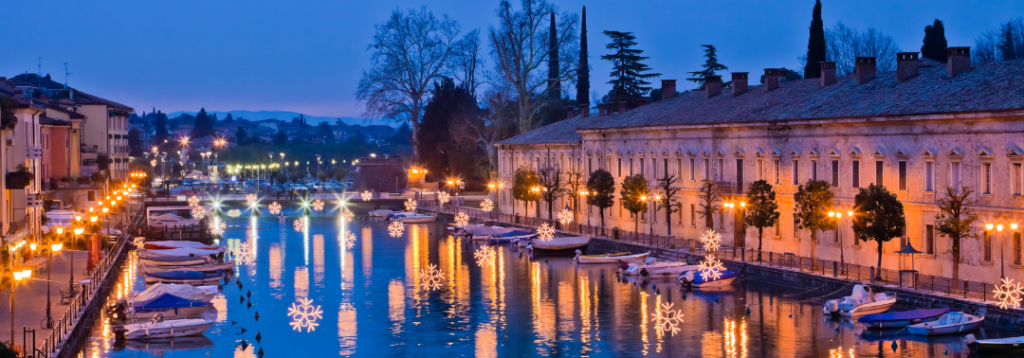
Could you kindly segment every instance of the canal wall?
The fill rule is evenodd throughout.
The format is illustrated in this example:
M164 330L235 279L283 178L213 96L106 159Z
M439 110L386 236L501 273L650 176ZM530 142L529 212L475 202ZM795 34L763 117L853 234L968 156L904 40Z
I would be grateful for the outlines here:
M983 301L939 294L886 284L873 283L870 281L828 276L789 268L747 263L737 259L720 258L728 269L739 273L743 279L750 280L759 284L810 289L823 294L834 293L831 298L839 298L849 294L855 284L869 285L877 291L895 292L899 304L915 308L931 308L948 307L952 310L978 315L984 315L987 321L1001 325L1024 328L1024 310L1002 309L991 301ZM652 256L662 260L685 261L693 265L705 256L675 249L668 249L602 238L594 238L588 246L588 253L630 252L637 253L650 252Z

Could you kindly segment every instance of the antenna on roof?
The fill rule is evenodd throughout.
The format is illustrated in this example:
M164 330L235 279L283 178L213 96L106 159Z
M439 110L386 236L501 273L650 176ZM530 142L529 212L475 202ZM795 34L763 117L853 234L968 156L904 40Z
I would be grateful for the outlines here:
M37 86L42 87L41 84L41 57L38 57L37 74Z
M68 86L68 76L73 73L70 73L68 70L67 62L64 62L65 76L64 88L66 89Z

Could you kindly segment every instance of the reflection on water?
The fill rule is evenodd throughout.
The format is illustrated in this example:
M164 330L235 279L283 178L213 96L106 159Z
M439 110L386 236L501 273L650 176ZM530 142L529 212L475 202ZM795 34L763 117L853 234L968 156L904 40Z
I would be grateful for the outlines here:
M235 263L242 290L231 281L212 302L219 312L214 326L204 336L161 341L116 343L110 325L101 317L80 357L176 356L181 357L221 356L254 357L261 347L268 356L479 356L589 356L606 357L675 356L698 357L926 357L965 356L968 350L958 337L915 338L897 331L869 332L853 322L826 320L819 311L824 300L785 296L793 290L738 281L733 287L717 292L686 291L671 283L640 283L616 277L614 265L575 265L569 256L534 257L509 247L496 247L484 261L478 255L482 244L442 235L443 225L408 224L402 237L391 238L384 223L368 221L345 222L338 217L317 216L306 218L292 216L282 223L273 217L223 218L230 229L244 226L245 230L227 230L223 244L233 249L245 244L253 249L254 263ZM129 255L123 274L112 286L111 302L144 289L144 280L135 255ZM1004 337L1020 333L988 327L976 333L981 338ZM342 237L347 230L357 234L357 244L349 249L341 239L336 244L325 240ZM668 313L676 314L675 332L663 322ZM250 290L253 298L239 301ZM322 343L337 339L337 346ZM894 353L891 344L894 340L899 344Z

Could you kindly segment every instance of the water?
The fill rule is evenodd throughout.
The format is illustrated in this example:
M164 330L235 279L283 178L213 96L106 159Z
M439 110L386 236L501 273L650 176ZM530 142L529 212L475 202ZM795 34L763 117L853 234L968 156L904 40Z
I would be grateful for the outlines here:
M228 226L223 244L233 248L245 242L255 246L254 263L238 265L236 272L244 287L240 290L232 280L213 302L218 309L217 323L203 336L166 341L117 343L105 318L101 318L79 356L84 357L254 357L261 347L267 357L388 356L446 357L579 356L612 357L670 356L705 357L964 357L968 351L958 337L914 338L906 334L865 332L856 324L826 320L819 309L823 299L807 300L806 289L774 287L738 280L731 288L716 292L686 291L673 284L638 285L617 279L614 265L575 265L569 257L530 257L507 247L496 247L493 265L480 266L475 259L476 244L442 236L444 225L408 224L400 238L389 237L387 228L373 221L357 221L347 226L357 239L351 250L339 244L340 217L313 214L306 222L294 211L284 224L271 216L224 218ZM110 299L142 291L146 285L133 254ZM682 315L677 334L656 329L657 313L667 313L666 304ZM424 287L418 273L435 265L439 273L439 288ZM312 321L295 320L288 309L309 299ZM1018 335L1022 333L988 326L975 335L990 338ZM238 299L251 290L253 296L242 304ZM306 233L294 230L309 225Z

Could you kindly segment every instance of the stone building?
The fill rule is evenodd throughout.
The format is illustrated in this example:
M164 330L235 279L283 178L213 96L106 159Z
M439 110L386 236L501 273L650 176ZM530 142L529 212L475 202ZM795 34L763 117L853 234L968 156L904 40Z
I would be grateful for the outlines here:
M967 47L952 47L946 64L918 58L918 53L898 53L896 72L876 73L874 57L857 58L855 75L836 76L834 63L823 63L821 78L784 82L785 71L766 68L764 85L748 84L747 73L731 73L731 86L723 89L721 77L708 78L707 89L675 95L675 80L662 80L664 100L627 111L615 106L599 106L599 115L572 118L499 142L499 179L503 188L496 198L503 213L512 213L511 189L514 169L525 164L537 169L548 165L586 174L600 168L612 173L618 186L625 176L640 172L650 179L651 192L656 192L654 177L679 176L681 211L672 214L672 232L678 241L697 237L707 229L699 213L698 189L703 179L719 182L725 200L741 200L750 183L763 179L774 185L781 212L779 225L764 230L764 251L811 256L810 232L795 229L793 195L809 179L828 180L836 197L835 205L844 212L852 207L858 189L880 183L897 195L905 207L907 226L906 234L883 245L883 268L897 269L897 250L908 241L925 253L917 257L917 268L924 274L951 277L951 240L938 235L935 224L937 201L946 195L946 187L970 186L979 218L975 238L963 239L961 278L994 283L1000 275L1000 254L1004 249L1007 274L1013 278L1024 278L1021 233L1024 228L1024 135L1024 62L1018 60L971 65ZM818 233L817 257L838 261L842 239L846 262L869 266L876 265L876 243L855 241L850 220L843 218L841 230ZM713 218L724 244L757 248L757 230L742 226L743 211L738 208ZM621 208L617 187L615 205L605 212L606 226L632 230L634 224L629 212ZM666 235L664 208L655 215L641 214L641 231L647 232L653 218L653 233ZM516 201L516 214L547 217L546 205L528 209ZM1000 233L985 232L985 223L1003 224L1007 229ZM597 209L591 208L590 223L598 224ZM566 206L567 198L555 203L554 208ZM1022 224L1018 230L1009 230L1011 222Z

